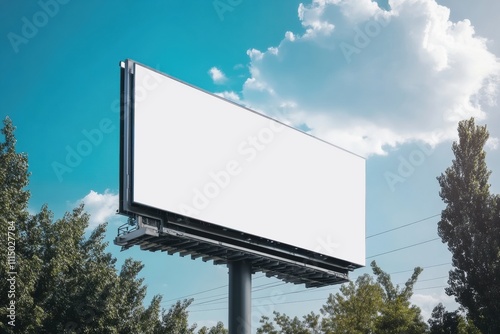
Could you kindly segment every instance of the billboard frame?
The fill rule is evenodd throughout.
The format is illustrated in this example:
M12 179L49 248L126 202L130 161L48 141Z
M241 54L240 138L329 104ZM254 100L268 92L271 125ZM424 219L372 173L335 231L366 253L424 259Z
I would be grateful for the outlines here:
M119 231L114 243L125 249L135 245L140 245L141 249L153 251L166 251L170 254L178 253L182 256L191 255L192 259L201 257L204 261L213 260L215 264L227 264L233 261L244 260L250 263L252 272L263 272L270 276L275 276L284 281L299 284L303 283L308 287L322 286L341 283L348 281L348 272L360 267L361 265L283 243L225 228L203 221L146 206L135 202L133 196L134 178L134 95L135 63L154 71L169 76L132 60L128 59L120 63L121 78L120 83L120 166L119 213L131 218ZM171 77L169 77L191 87L253 112L249 109Z

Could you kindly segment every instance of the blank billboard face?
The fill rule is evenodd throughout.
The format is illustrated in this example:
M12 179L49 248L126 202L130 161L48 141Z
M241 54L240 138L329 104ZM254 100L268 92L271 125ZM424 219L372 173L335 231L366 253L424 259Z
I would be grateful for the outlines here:
M143 66L135 64L133 139L133 157L132 198L134 203L185 216L226 228L319 253L359 265L365 265L365 160L360 157L262 115L200 90Z

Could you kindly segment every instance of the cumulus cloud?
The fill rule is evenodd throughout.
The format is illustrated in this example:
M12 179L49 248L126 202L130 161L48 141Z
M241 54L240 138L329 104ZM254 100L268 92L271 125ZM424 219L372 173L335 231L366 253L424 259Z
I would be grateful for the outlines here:
M219 92L214 94L229 100L240 103L240 98L238 94L233 91L226 91L222 92Z
M219 84L225 82L227 79L225 75L221 70L216 67L212 67L208 72L212 79L214 83Z
M485 147L486 145L486 149L491 150L491 151L494 150L498 149L499 145L499 138L494 137L490 137L487 141Z
M285 34L285 38L290 41L292 42L295 41L295 36L292 32L288 31Z
M440 303L442 303L448 311L454 311L458 308L458 304L455 302L453 297L446 295L443 288L443 291L439 293L427 294L414 294L411 299L411 302L416 305L422 310L421 314L424 320L430 319L433 309Z
M79 205L80 203L84 203L85 207L85 211L90 214L89 229L91 229L102 223L111 222L117 219L119 217L115 214L118 208L118 194L113 194L110 190L106 189L104 193L99 193L93 190L92 190L84 197L76 202L73 206Z
M243 87L242 94L244 103L257 110L263 110L269 115L291 123L295 126L310 129L312 134L362 155L387 154L388 148L419 139L433 146L456 136L457 121L473 116L480 120L488 118L483 106L496 104L500 63L487 47L487 40L476 35L470 20L451 22L449 9L431 0L410 0L390 1L390 10L384 10L369 0L318 0L309 5L299 5L298 12L304 30L301 34L287 31L280 44L263 51L252 49L247 52L250 59L250 75Z

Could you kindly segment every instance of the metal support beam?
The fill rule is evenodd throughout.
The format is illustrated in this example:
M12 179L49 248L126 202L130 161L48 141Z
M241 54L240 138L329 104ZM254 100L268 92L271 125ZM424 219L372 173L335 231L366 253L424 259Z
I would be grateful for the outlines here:
M243 260L238 261L232 261L228 263L229 273L229 334L251 334L251 279L252 272L250 263Z

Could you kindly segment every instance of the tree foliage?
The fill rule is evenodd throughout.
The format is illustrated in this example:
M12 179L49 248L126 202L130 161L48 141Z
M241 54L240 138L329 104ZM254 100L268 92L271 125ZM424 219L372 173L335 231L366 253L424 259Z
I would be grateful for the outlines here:
M458 128L459 141L453 143L452 149L455 156L451 166L437 178L441 187L440 195L446 206L441 215L441 219L438 225L438 232L443 242L447 243L448 247L452 254L452 264L454 268L450 272L446 293L451 296L455 296L456 301L463 307L476 326L484 333L500 333L500 196L490 194L489 177L491 173L487 168L485 160L486 154L483 148L489 136L486 126L476 126L473 118L459 123Z
M274 311L274 323L268 316L264 316L259 320L262 326L257 329L257 334L262 334L266 333L271 334L305 334L320 333L321 325L320 327L319 316L311 312L309 315L304 316L302 320L297 317L292 318L284 314Z
M372 267L376 280L372 276L365 274L357 278L356 282L350 282L341 286L339 293L329 295L325 305L320 309L320 315L310 313L301 319L297 317L291 318L286 315L275 312L273 320L265 316L261 320L261 326L256 332L260 334L297 333L304 334L343 334L399 333L418 334L425 333L427 326L422 319L419 308L411 304L409 300L412 295L414 286L422 269L415 268L413 275L409 278L404 287L394 286L389 275L379 268L376 263L372 262Z
M30 193L25 188L29 182L28 159L26 154L16 153L16 139L14 135L15 128L10 118L4 120L4 127L1 131L5 138L5 142L0 143L0 209L2 221L15 221L25 219L27 215L26 211Z
M449 312L447 311L441 302L433 309L431 317L428 321L430 328L429 334L480 334L480 331L475 327L473 323L460 314L459 311Z
M383 299L384 301L381 313L376 322L376 329L375 333L384 333L391 334L402 333L411 334L424 333L427 327L422 318L420 309L416 305L411 305L410 300L413 294L413 288L418 279L418 277L423 270L422 268L416 267L412 275L401 289L393 284L390 278L390 275L381 270L374 261L371 264L373 272L377 277L377 281L384 289Z
M187 309L194 299L188 299L183 301L177 301L177 303L172 306L168 312L162 312L162 328L167 333L190 334L195 333L196 325L190 327L188 323L188 313Z
M340 293L335 294L330 294L326 303L320 311L323 316L322 325L323 330L327 333L344 333L363 334L374 333L376 329L376 321L382 309L383 303L383 290L381 286L374 281L373 277L368 274L365 274L358 277L355 283L351 282L345 284L340 287Z
M219 321L216 325L210 328L203 326L198 332L198 334L227 334L229 333L227 329L226 330L223 323Z
M6 118L2 132L6 141L0 143L0 211L1 245L7 245L7 231L11 228L15 242L15 264L8 268L6 247L2 247L2 259L0 263L0 318L0 332L5 333L177 333L194 333L196 325L189 326L187 308L192 300L178 302L167 311L160 308L161 296L154 296L148 307L143 306L146 290L143 278L138 278L144 264L128 258L118 271L115 266L117 260L106 250L107 244L105 240L106 224L101 224L86 238L86 231L90 219L82 204L55 221L52 213L45 204L37 214L29 215L27 211L29 192L25 190L29 180L27 155L16 153L14 130L11 120ZM7 299L7 292L11 287L7 280L9 271L15 271L15 297ZM203 328L199 333L225 334L222 323L212 328ZM10 299L15 302L15 328L8 323Z

